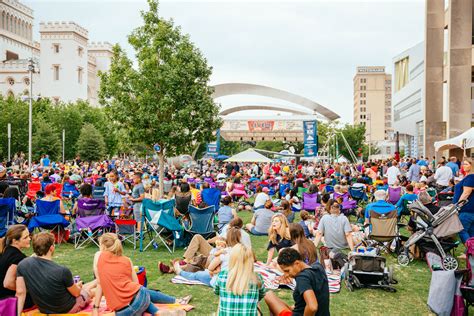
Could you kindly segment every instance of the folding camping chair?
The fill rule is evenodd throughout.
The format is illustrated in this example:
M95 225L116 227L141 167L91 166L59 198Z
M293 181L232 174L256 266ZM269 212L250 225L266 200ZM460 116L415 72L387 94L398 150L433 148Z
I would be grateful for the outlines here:
M312 194L305 192L303 192L302 195L303 196L302 199L301 209L310 212L315 212L316 208L320 206L320 205L317 201L318 193L312 193Z
M173 253L175 249L175 240L179 238L183 228L173 215L169 215L174 208L174 202L162 201L155 202L150 199L144 199L142 202L142 217L140 235L140 251L144 251L151 245L156 246L162 243L170 253ZM145 226L151 241L143 248L144 230ZM168 245L167 240L169 240L172 239L172 248Z
M92 196L93 198L99 200L105 200L104 194L105 192L105 187L103 186L95 186L93 187Z
M390 249L390 245L395 239L395 249L394 253L397 253L400 246L400 237L399 233L398 226L397 210L393 210L389 212L381 214L369 209L370 215L369 224L370 222L369 231L369 239L377 242L380 246L388 252L392 252Z
M364 187L357 187L351 186L350 188L349 186L349 191L348 191L351 197L358 202L361 201L365 201L368 199Z
M184 225L185 230L192 235L198 234L202 235L206 239L214 235L215 235L214 226L214 217L215 209L213 205L201 209L190 205L188 214L190 218L190 225Z
M300 198L302 198L302 194L308 191L308 188L302 187L298 187L297 196Z
M60 200L51 201L37 200L36 203L36 216L32 217L29 223L28 228L30 232L34 231L36 229L45 229L57 234L58 238L58 243L62 243L62 237L61 230L68 226L69 226L69 222L60 213Z
M208 205L213 205L216 211L220 208L221 193L218 189L214 188L209 188L202 191L201 192L201 196L204 202Z
M14 214L16 210L16 202L14 198L0 198L0 237L4 237L6 233L9 226L13 224Z
M131 243L134 247L135 250L136 248L136 243L139 238L137 235L136 227L138 222L134 219L123 219L117 218L114 222L115 226L115 230L117 235L122 242L122 243L127 242Z
M402 187L389 187L388 190L388 202L394 205L400 200L402 191Z
M96 240L102 233L110 231L115 227L114 223L105 213L105 206L104 201L100 200L82 198L77 201L78 209L76 221L76 227L78 231L74 239L74 243L76 250L87 244L92 243L99 247L99 245Z

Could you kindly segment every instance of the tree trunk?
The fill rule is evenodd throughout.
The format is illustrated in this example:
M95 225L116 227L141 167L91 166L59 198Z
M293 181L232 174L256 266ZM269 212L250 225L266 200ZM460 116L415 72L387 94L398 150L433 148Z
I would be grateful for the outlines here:
M164 158L163 149L158 153L159 165L159 196L160 200L164 195L164 190L163 192L164 186Z

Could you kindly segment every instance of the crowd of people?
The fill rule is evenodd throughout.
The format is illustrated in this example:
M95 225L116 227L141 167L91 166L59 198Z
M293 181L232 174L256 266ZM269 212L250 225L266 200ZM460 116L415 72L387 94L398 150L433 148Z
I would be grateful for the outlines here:
M409 215L408 204L418 199L434 214L442 204L468 200L458 213L464 229L458 234L462 242L474 236L474 172L471 159L443 158L437 161L422 157L351 163L306 162L302 163L227 163L210 159L190 167L165 166L162 191L159 187L157 164L115 158L100 162L83 162L79 157L68 163L55 163L45 156L30 168L20 159L0 165L0 198L14 198L16 204L15 218L18 224L9 227L0 246L0 276L4 281L0 286L0 298L18 296L18 310L38 307L42 313L74 313L93 301L95 314L103 295L106 299L108 307L119 315L136 315L146 311L152 314L159 314L153 303L188 303L191 297L175 298L139 285L131 260L124 256L120 239L115 233L104 233L99 237L100 250L95 256L93 266L95 280L87 284L75 283L69 269L53 262L56 236L46 232L31 234L25 225L35 214L37 200L60 201L60 213L72 219L84 201L103 200L107 216L134 218L140 226L143 200L174 200L174 216L182 222L189 221L189 205L202 209L215 205L216 235L209 240L197 233L191 238L183 256L169 263L159 262L160 272L176 274L187 280L199 281L213 288L219 299L219 315L257 315L259 302L263 300L274 315L329 315L329 300L328 279L321 261L319 248L323 246L334 253L353 251L370 229L370 211L382 214L397 210L398 216ZM255 253L250 235L268 240L264 265L282 272L283 278L295 280L294 304L287 304L274 293L265 289L260 275L254 271ZM30 238L36 256L27 258L21 250L30 247ZM238 212L253 212L250 222L244 223ZM210 192L218 190L220 198L216 205ZM40 277L31 273L39 269L45 272Z

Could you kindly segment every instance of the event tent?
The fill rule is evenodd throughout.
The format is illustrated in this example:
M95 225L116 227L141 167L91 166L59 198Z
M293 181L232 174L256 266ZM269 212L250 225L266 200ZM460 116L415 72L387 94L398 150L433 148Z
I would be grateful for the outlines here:
M267 163L272 162L272 160L261 154L252 149L247 149L247 150L232 156L224 161L227 162L260 162Z
M439 141L434 143L435 149L437 151L450 149L457 148L466 149L473 148L474 146L474 128L470 128L470 129L463 133L455 137L443 141Z

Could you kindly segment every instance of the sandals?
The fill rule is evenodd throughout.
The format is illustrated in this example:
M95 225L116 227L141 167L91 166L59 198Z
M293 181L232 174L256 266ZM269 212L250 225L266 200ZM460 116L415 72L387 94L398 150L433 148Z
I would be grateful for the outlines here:
M177 303L181 305L187 305L191 300L192 299L192 295L187 295L187 296L177 299L176 298L176 303Z

